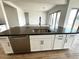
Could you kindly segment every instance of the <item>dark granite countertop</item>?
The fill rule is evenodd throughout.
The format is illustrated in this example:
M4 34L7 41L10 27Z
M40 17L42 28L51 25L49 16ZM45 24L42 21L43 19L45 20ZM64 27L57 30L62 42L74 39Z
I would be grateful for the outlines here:
M79 32L65 32L62 30L60 29L63 27L58 27L60 28L56 31L50 31L49 27L16 27L12 28L1 33L0 32L0 36L12 36L25 35L43 35L56 34L77 34ZM39 29L39 30L38 31L38 29ZM41 30L43 31L40 31Z

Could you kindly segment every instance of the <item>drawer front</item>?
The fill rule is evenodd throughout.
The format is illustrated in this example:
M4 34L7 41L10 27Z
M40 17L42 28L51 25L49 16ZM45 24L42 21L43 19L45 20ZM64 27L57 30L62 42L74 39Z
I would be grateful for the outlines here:
M0 37L0 42L9 42L9 38L7 37Z
M53 36L51 35L32 35L31 34L30 39L49 39Z
M67 36L65 35L56 35L56 38L60 38L58 39L64 38Z
M70 34L66 36L68 37L66 38L75 38L76 34Z

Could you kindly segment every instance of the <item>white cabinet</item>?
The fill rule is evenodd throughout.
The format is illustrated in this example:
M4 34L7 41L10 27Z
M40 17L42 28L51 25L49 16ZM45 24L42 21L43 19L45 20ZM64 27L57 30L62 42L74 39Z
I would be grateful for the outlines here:
M63 49L64 47L64 43L66 36L65 34L60 34L55 36L54 46L54 50L59 49Z
M54 49L52 48L53 44L52 46L54 39L54 35L31 35L30 38L30 43L31 51L39 51L50 50Z
M5 53L8 54L13 53L13 51L10 43L8 37L0 37L0 41L1 45L4 50Z
M72 45L74 40L75 40L75 38L76 34L67 34L67 36L65 42L64 48L71 48Z
M40 40L38 39L30 39L31 51L40 51Z
M41 51L46 50L52 50L52 39L50 38L46 38L44 39L40 39L40 43Z
M40 51L53 50L63 49L70 48L75 38L75 35L77 34L58 34L54 35L31 35L30 38L30 43L31 51Z

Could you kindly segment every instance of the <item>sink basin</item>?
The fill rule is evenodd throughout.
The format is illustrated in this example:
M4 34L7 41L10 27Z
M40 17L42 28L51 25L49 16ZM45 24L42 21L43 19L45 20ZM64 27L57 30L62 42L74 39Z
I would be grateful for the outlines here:
M33 29L32 32L38 32L36 33L45 32L49 32L49 30L47 29Z

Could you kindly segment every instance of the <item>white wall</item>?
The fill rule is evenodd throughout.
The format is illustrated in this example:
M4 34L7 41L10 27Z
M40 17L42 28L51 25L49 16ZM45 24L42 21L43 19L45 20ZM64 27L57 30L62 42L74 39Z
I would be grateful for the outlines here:
M19 25L20 26L25 26L26 24L25 16L23 10L22 10L19 8L17 8L18 17Z
M32 25L39 25L39 18L41 15L41 23L43 26L46 22L45 23L46 19L46 15L45 12L37 11L30 11L29 14L29 24Z

